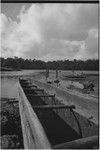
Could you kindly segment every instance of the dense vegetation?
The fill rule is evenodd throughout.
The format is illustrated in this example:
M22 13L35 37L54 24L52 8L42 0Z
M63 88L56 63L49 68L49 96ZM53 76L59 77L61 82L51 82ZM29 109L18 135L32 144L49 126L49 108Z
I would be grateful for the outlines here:
M0 58L1 64L1 68L6 68L21 69L53 69L68 70L99 70L99 60L97 59L89 59L84 61L82 60L75 60L77 59L71 60L63 60L51 61L45 62L40 60L30 59L26 59L15 57L13 58Z

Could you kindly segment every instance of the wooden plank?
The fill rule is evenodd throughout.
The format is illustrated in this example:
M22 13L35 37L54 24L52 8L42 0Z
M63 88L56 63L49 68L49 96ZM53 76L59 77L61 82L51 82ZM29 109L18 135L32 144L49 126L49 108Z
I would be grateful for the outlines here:
M42 91L43 93L44 89L32 89L35 91Z
M1 101L5 101L11 103L18 103L19 101L14 98L9 98L11 99L4 99Z
M32 86L23 86L22 85L23 89L28 90L32 90Z
M50 144L45 132L37 116L28 100L24 93L24 92L20 84L19 85L19 93L21 100L22 101L24 106L24 110L26 114L26 121L27 119L29 123L30 135L31 137L29 138L32 138L34 142L35 146L35 147L31 145L32 144L27 142L25 149L51 149L51 144ZM26 137L26 141L29 141L28 137Z
M26 112L23 104L19 96L20 101L19 99L19 106L21 121L22 130L23 136L23 140L24 148L27 149L35 148L34 140L33 139L31 134L30 129L28 125L27 119L25 113L26 115Z
M84 149L91 148L98 145L99 144L99 140L98 136L92 136L90 137L82 138L80 139L69 142L68 142L61 144L59 144L52 147L55 149Z
M20 101L16 100L10 100L7 102L12 103L18 103Z
M27 96L40 97L55 97L55 95L42 95L44 94L40 95L27 94Z
M29 87L33 88L31 87L36 88L38 87L35 85L25 84L21 83L21 86L24 88L29 88L27 87L31 88Z
M33 88L29 89L30 87L26 88L23 89L25 90L30 90L34 91L32 90L37 91L42 91L43 93L44 89Z
M51 109L69 109L67 108L71 109L75 109L75 105L68 105L70 106L66 105L42 105L38 106L33 106L33 109L42 109L46 110Z
M2 102L3 101L13 101L17 99L15 98L3 98Z

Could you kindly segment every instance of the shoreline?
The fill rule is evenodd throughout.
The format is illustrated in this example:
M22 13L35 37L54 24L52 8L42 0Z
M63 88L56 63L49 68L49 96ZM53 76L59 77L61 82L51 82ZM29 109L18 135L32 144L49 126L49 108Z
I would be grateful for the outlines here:
M72 92L74 94L75 93L81 95L79 96L93 97L97 99L99 98L99 94L98 93L99 91L98 90L93 92L87 93L86 94L83 90L83 84L79 82L81 81L77 81L73 80L75 81L67 80L68 79L64 80L62 78L62 74L64 73L60 74L59 73L58 79L60 82L59 86L58 87L63 89L63 90ZM57 84L53 82L56 80L55 76L55 72L51 73L53 72L50 72L50 75L48 79L46 80L45 76L45 72L40 72L36 75L34 75L34 78L40 81L41 82L45 83L50 82L51 82L50 85L52 85L56 87L57 87ZM70 86L73 86L71 89ZM98 88L98 85L97 86Z

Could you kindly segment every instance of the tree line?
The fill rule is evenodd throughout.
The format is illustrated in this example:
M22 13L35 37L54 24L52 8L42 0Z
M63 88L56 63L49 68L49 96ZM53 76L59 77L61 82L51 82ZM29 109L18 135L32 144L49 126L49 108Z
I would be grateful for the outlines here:
M71 60L64 60L50 61L46 62L41 60L31 59L25 59L16 57L12 58L5 58L1 57L0 60L1 64L1 68L6 68L21 69L51 69L66 70L97 70L95 71L99 70L99 60L97 59L79 60L75 60L77 59Z

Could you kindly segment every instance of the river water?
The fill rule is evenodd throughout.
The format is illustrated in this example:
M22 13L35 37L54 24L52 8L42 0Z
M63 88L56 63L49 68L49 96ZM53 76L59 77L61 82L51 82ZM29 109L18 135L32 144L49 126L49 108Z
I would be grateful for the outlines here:
M21 71L3 71L0 73L1 79L1 92L0 90L1 94L0 92L2 98L16 98L18 95L18 78L21 77L33 77L41 72L43 72L43 70L39 71L41 70L23 70ZM62 71L62 75L63 74L65 75L70 73L72 71ZM86 72L89 73L96 73L96 74L99 72L88 71L90 72ZM53 72L53 76L55 76L55 72L56 71L51 71L51 73Z
M0 75L1 77L1 89L0 94L2 98L17 98L18 94L18 78L21 77L27 77L31 76L31 77L39 73L41 71L39 70L23 70L21 71L2 71Z

